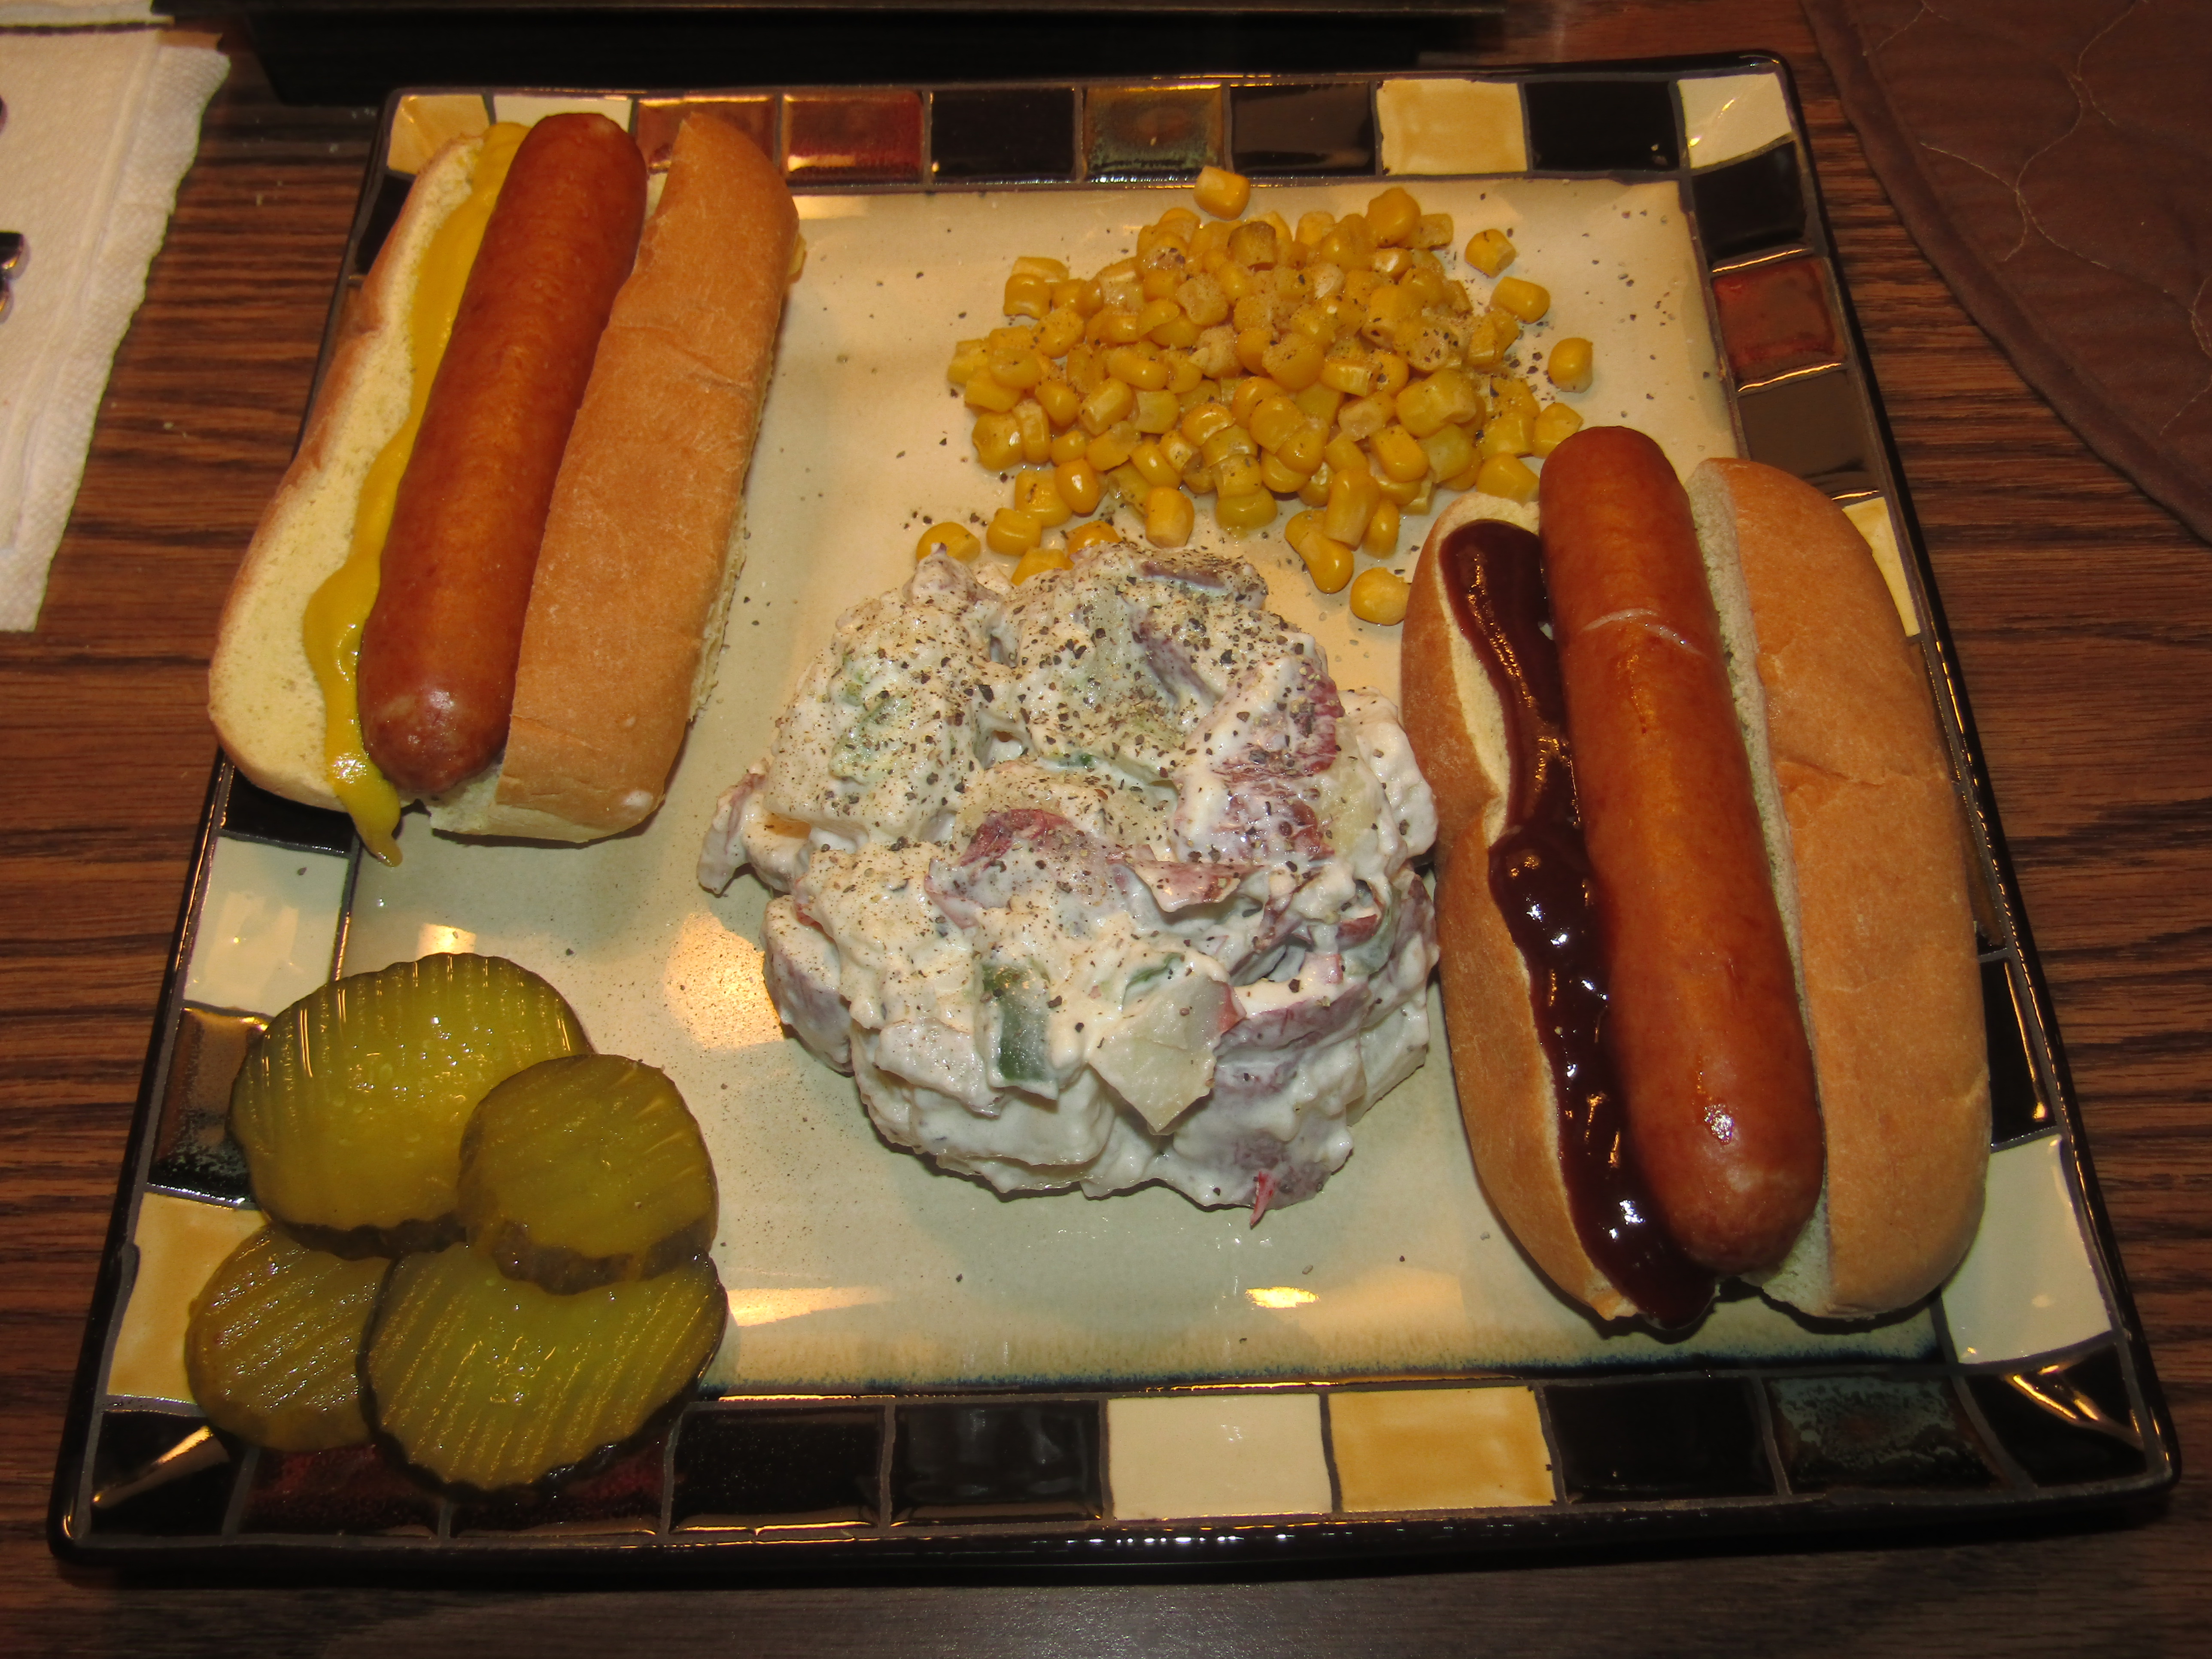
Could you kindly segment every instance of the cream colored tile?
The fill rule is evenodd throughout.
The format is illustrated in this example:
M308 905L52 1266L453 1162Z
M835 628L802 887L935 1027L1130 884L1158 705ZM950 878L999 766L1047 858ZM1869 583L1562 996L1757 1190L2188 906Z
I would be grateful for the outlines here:
M1395 174L1507 173L1525 171L1528 165L1520 89L1515 82L1449 79L1386 80L1377 90L1377 118L1381 128L1383 171Z
M386 165L395 173L417 173L440 149L453 139L472 137L485 131L489 124L484 96L477 94L417 94L404 99L393 118Z
M224 1258L264 1224L261 1212L148 1193L142 1200L132 1238L139 1254L137 1268L110 1364L106 1391L112 1395L185 1402L192 1401L184 1366L184 1341L191 1302Z
M1886 496L1876 495L1850 504L1844 510L1869 546L1899 614L1908 637L1917 637L1921 630L1905 572L1890 504Z
M1328 1513L1331 1491L1322 1443L1319 1395L1310 1393L1235 1393L1120 1399L1108 1401L1109 1458L1114 1513L1118 1518L1133 1519Z
M1992 1153L1989 1167L1984 1212L1975 1242L1942 1293L1942 1306L1958 1358L1966 1364L2005 1362L2064 1349L2106 1334L2112 1323L2091 1261L2063 1163L2061 1142L2056 1134Z
M1771 72L1743 76L1684 79L1679 82L1689 160L1692 168L1708 167L1748 155L1790 134L1788 107L1779 77Z
M1550 1462L1534 1390L1521 1387L1333 1392L1328 1397L1330 1431L1342 1507L1346 1511L1468 1509L1546 1504L1554 1501Z
M222 836L216 845L188 972L186 999L210 1006L272 1015L329 979L348 868L344 858Z

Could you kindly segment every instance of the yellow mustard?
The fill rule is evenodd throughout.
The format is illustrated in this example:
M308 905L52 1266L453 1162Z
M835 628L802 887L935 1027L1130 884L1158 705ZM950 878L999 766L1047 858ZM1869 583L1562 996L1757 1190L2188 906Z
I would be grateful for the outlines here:
M484 229L526 128L503 122L487 131L469 196L431 235L417 278L409 322L412 362L410 406L406 420L372 464L364 483L347 559L316 591L306 607L303 630L307 654L324 695L327 776L368 850L387 864L401 860L395 837L402 805L396 790L365 751L359 715L357 665L362 631L379 591L381 555L390 528L397 495Z

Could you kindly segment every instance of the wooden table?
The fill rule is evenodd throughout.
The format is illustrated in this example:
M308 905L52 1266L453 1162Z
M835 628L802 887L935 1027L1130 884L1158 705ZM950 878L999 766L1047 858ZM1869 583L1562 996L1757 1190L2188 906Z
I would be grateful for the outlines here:
M47 1554L43 1523L64 1409L215 742L203 713L204 673L229 573L292 447L370 137L371 112L279 106L240 46L112 380L39 630L0 643L0 1644L43 1652L606 1652L642 1632L669 1650L997 1654L1045 1648L1132 1653L1705 1650L2161 1651L2197 1647L2212 1607L2212 1501L2193 1480L2148 1521L1961 1536L1246 1581L974 1582L581 1594L523 1589L204 1588L64 1571ZM1781 52L1798 76L1833 226L1949 614L2115 1227L2185 1445L2212 1444L2211 1155L2204 1142L2212 905L2212 550L2099 460L2020 381L1914 249L1869 171L1799 13L1784 0L1591 0L1515 11L1504 55L1529 63L1759 47Z

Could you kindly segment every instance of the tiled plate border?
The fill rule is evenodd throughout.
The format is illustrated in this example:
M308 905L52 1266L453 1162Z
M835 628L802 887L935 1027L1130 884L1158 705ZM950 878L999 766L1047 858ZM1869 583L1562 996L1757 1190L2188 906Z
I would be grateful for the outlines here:
M1932 1365L1845 1368L1778 1365L1485 1378L1392 1378L1301 1385L1202 1386L1114 1395L1082 1391L702 1401L689 1407L662 1446L658 1510L618 1523L641 1531L453 1532L451 1505L421 1537L240 1532L259 1455L201 1439L185 1457L216 1520L168 1536L119 1526L88 1525L97 1463L94 1390L106 1372L135 1262L131 1237L144 1193L211 870L223 838L331 857L347 838L325 816L232 812L257 793L219 761L163 992L70 1409L49 1528L56 1549L83 1562L180 1561L247 1569L319 1554L330 1559L403 1559L410 1570L732 1568L754 1562L969 1559L1126 1565L1444 1551L1790 1528L1846 1528L2138 1501L2172 1481L2172 1436L2079 1136L2071 1094L1932 580L1847 292L1840 283L1793 86L1778 60L1748 56L1547 70L1345 76L1336 86L1365 86L1373 141L1369 173L1277 175L1382 178L1384 141L1376 100L1382 81L1632 82L1667 86L1673 165L1637 172L1690 184L1789 149L1803 208L1802 236L1708 262L1714 271L1750 270L1796 255L1819 262L1844 349L1827 371L1853 388L1873 446L1869 486L1843 496L1882 500L1909 561L1897 572L1926 627L1919 630L1962 776L1972 781L1976 835L1990 884L1984 962L2000 969L2019 1012L2038 1099L2013 1147L2051 1139L2076 1212L2091 1224L2087 1253L2111 1323L2070 1351L1960 1364L1944 1326L1942 1356ZM1344 1512L1330 1402L1346 1395L1492 1387L1531 1390L1554 1486L1552 1503L1496 1509ZM880 1421L871 1520L799 1526L684 1526L675 1510L677 1436L702 1415L750 1417L799 1407ZM1111 1417L1117 1399L1208 1422L1247 1409L1284 1423L1309 1421L1297 1400L1310 1398L1330 1509L1284 1516L1219 1514L1161 1522L1115 1518ZM1959 1435L1948 1466L1984 1484L1792 1492L1776 1427L1773 1389L1826 1378L1951 1401ZM1589 1472L1591 1448L1562 1438L1558 1405L1590 1389L1620 1389L1623 1402L1737 1401L1755 1442L1738 1444L1748 1462L1716 1478L1674 1466ZM899 1519L898 1458L917 1453L915 1427L950 1413L970 1425L1096 1422L1091 1439L1044 1500L1006 1492L960 1499L992 1485L991 1471L956 1470L935 1488L947 1518ZM1727 76L1775 77L1789 108L1791 132L1713 164L1692 157L1675 81ZM116 1436L191 1438L196 1419L178 1407L115 1398ZM951 190L1080 186L1088 84L1072 84L1073 177L951 184ZM915 191L930 174L932 90L921 88L921 132L909 183L805 181L805 188ZM1232 94L1270 80L1229 75L1161 84L1212 93L1227 159ZM391 197L381 166L371 167L355 223L357 245ZM1589 1500L1567 1487L1576 1461L1599 1491L1647 1494ZM1523 98L1522 146L1540 150ZM2092 1397L2099 1389L2126 1413L2124 1424ZM968 1515L1013 1505L1012 1519L960 1518ZM399 102L394 98L380 133L380 159ZM329 319L334 332L347 292L341 283ZM343 937L343 908L333 922L332 961ZM228 1486L210 1474L228 1455ZM1071 1499L1068 1480L1093 1482Z

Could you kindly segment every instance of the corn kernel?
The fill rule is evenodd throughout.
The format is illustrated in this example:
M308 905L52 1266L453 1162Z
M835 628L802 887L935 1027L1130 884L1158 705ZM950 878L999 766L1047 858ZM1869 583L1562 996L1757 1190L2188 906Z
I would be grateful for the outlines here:
M1182 478L1182 488L1194 496L1212 493L1216 487L1216 471L1211 466L1201 463L1186 467Z
M1079 458L1055 463L1052 476L1059 498L1077 515L1087 515L1097 510L1103 495L1104 483L1097 470L1085 459Z
M1042 405L1033 398L1024 398L1012 411L1023 446L1023 459L1034 465L1049 459L1052 435L1050 422Z
M1219 167L1206 167L1201 169L1193 193L1199 206L1217 218L1233 220L1242 215L1249 200L1251 186L1249 178Z
M1053 462L1058 464L1086 458L1089 446L1094 441L1079 424L1072 425L1054 435L1049 453Z
M1141 277L1139 267L1134 258L1125 258L1103 267L1094 278L1106 307L1134 311L1141 303Z
M1066 550L1061 547L1040 546L1024 551L1015 568L1011 580L1017 586L1036 575L1049 571L1072 568L1072 561Z
M1492 301L1498 307L1510 313L1523 323L1533 323L1541 319L1550 308L1551 298L1548 290L1538 284L1516 277L1506 277L1498 282L1492 294Z
M1322 465L1328 428L1323 423L1310 420L1302 428L1282 441L1271 458L1283 467L1303 479L1310 477Z
M1429 513L1432 503L1434 480L1426 475L1416 481L1400 481L1384 476L1375 480L1381 500L1396 504L1404 514L1416 516Z
M1223 457L1215 468L1218 489L1224 495L1247 494L1264 489L1260 465L1254 456L1233 453Z
M1323 459L1334 472L1368 472L1371 471L1367 456L1358 441L1340 428L1337 436L1326 441Z
M1297 493L1298 500L1310 508L1318 510L1325 507L1332 474L1325 463L1312 474Z
M1232 261L1252 270L1271 267L1279 262L1279 241L1274 228L1265 221L1249 221L1237 228L1231 236L1229 248Z
M1399 421L1415 438L1425 439L1450 422L1453 383L1443 379L1443 371L1437 375L1409 385L1398 396L1395 409Z
M1128 346L1143 337L1139 310L1133 306L1129 307L1109 307L1094 316L1086 328L1086 336L1108 346Z
M1151 486L1169 486L1179 483L1182 470L1170 460L1158 442L1148 441L1139 443L1132 452L1128 461Z
M1043 356L1031 346L1021 350L1001 356L995 355L989 359L987 370L991 378L1000 385L1026 392L1045 378L1048 365Z
M1023 398L1021 389L1003 385L988 368L975 374L966 382L963 402L971 409L997 412L1008 412Z
M1109 378L1101 382L1095 391L1084 398L1079 412L1083 426L1095 435L1128 416L1134 408L1135 391L1124 380Z
M1532 422L1518 410L1506 410L1494 414L1483 428L1478 447L1486 458L1504 455L1519 456L1533 453Z
M1475 233L1464 251L1468 262L1487 276L1494 278L1510 266L1516 257L1516 249L1501 229L1489 228Z
M1494 385L1495 398L1494 407L1498 411L1518 413L1533 424L1542 407L1527 381L1516 378L1498 380Z
M1327 504L1321 520L1323 535L1348 547L1360 542L1382 496L1376 480L1368 471L1338 471L1329 483Z
M1501 453L1492 455L1483 463L1477 476L1475 488L1481 492L1524 502L1534 497L1539 484L1538 475L1515 455Z
M993 356L1013 355L1034 349L1036 335L1034 326L1025 324L1002 326L990 330L985 339L986 349Z
M1232 258L1229 262L1220 266L1211 274L1231 305L1257 290L1258 283L1249 269Z
M1304 488L1310 474L1294 471L1273 453L1264 453L1259 465L1260 483L1265 488L1276 495L1293 495Z
M1393 424L1375 435L1371 446L1376 465L1382 476L1403 483L1413 483L1426 476L1429 471L1428 457L1417 439L1401 425Z
M947 370L947 381L955 386L964 386L974 375L988 368L988 352L984 342L979 339L958 341Z
M1411 590L1409 582L1379 566L1364 571L1351 586L1348 605L1354 616L1365 622L1391 627L1402 622L1407 609Z
M1402 187L1392 186L1370 199L1364 214L1376 244L1384 246L1403 243L1419 222L1420 213L1419 202Z
M1431 477L1445 480L1462 472L1477 459L1477 446L1464 426L1448 423L1420 440L1422 448L1429 459Z
M1172 429L1161 435L1157 441L1160 450L1180 476L1186 473L1193 465L1202 462L1200 448L1190 442L1179 429Z
M1052 291L1053 307L1068 309L1086 319L1103 307L1103 300L1095 280L1073 279L1054 283Z
M1248 374L1257 375L1266 374L1265 355L1273 343L1270 331L1265 327L1251 327L1240 330L1236 337L1236 355L1238 362Z
M1067 281L1070 273L1064 261L1048 256L1028 255L1018 257L1012 266L1012 272L1018 276L1036 276L1054 283Z
M1322 422L1324 427L1333 422L1344 400L1344 393L1321 382L1316 383L1293 394L1293 401L1311 420ZM1327 434L1325 430L1322 438L1325 441Z
M1218 465L1224 458L1231 454L1256 454L1256 446L1249 432L1243 425L1232 424L1212 434L1200 447L1200 453L1207 465Z
M1122 539L1121 531L1109 519L1092 520L1069 532L1066 539L1066 550L1072 556L1092 546L1115 542Z
M1274 496L1263 488L1244 492L1233 492L1224 487L1214 502L1214 518L1224 531L1247 532L1263 528L1273 522L1278 509Z
M1531 432L1533 453L1546 457L1569 436L1580 428L1583 422L1582 416L1570 406L1555 403L1545 406L1534 423Z
M1315 210L1303 213L1295 230L1296 240L1310 247L1317 246L1334 227L1336 222L1334 215L1325 210Z
M1588 389L1592 380L1593 355L1591 343L1586 338L1572 337L1557 341L1551 349L1547 372L1553 382L1560 391L1579 392Z
M1179 264L1171 268L1148 268L1140 275L1140 291L1144 302L1151 304L1170 299L1185 278L1185 272Z
M980 462L989 471L1002 471L1020 462L1024 453L1020 431L1012 413L993 412L980 416L970 435Z
M1293 434L1305 428L1306 416L1289 397L1279 394L1264 398L1253 409L1246 423L1261 450L1273 452Z
M1415 295L1423 308L1443 304L1446 295L1445 280L1440 272L1426 268L1415 268L1406 272L1398 281L1398 286Z
M1371 556L1379 558L1388 558L1395 553L1401 529L1401 510L1396 503L1386 499L1378 504L1361 539L1361 547Z
M1294 333L1265 349L1261 355L1261 371L1288 391L1295 392L1316 383L1324 360L1324 349L1319 341L1308 334Z
M1448 212L1421 215L1413 232L1407 237L1408 245L1418 249L1432 249L1449 246L1455 239L1453 218Z
M1341 591L1351 580L1354 562L1351 547L1323 532L1309 533L1297 550L1318 590L1328 594Z
M1314 248L1316 257L1338 265L1348 273L1370 270L1376 244L1369 224L1364 215L1346 214Z
M1410 366L1406 358L1395 352L1384 350L1375 354L1372 359L1376 378L1376 393L1394 395L1407 386L1410 379Z
M1104 432L1092 438L1085 448L1085 457L1103 475L1127 463L1131 453L1143 437L1133 422L1125 421L1116 422Z
M1239 381L1232 391L1228 406L1237 424L1247 424L1256 408L1269 398L1281 393L1285 389L1266 375L1255 374Z
M1185 438L1194 444L1201 444L1216 432L1235 422L1235 417L1229 408L1217 402L1205 402L1196 405L1183 414L1179 428Z
M1002 310L1005 314L1042 318L1051 307L1051 280L1042 275L1018 271L1007 278L1004 288Z
M1083 395L1068 381L1058 378L1041 381L1032 394L1054 428L1069 428L1076 420Z
M925 532L917 543L915 552L917 562L939 550L962 562L972 562L981 552L981 544L969 528L957 523L947 521L936 524Z
M1188 263L1198 268L1211 255L1225 251L1227 235L1234 227L1232 223L1208 220L1201 222L1190 233L1188 240Z
M1058 491L1054 472L1041 470L1018 472L1013 483L1013 507L1035 519L1042 528L1054 528L1073 516L1073 507Z
M1371 257L1370 268L1378 273L1395 280L1399 278L1413 268L1412 250L1395 246L1378 246Z
M1107 358L1107 371L1114 379L1123 381L1139 391L1159 390L1166 387L1171 376L1171 370L1166 362L1156 356L1126 346L1109 350Z
M995 552L1017 556L1026 554L1041 543L1044 526L1030 513L1011 507L998 509L986 530L984 542Z
M1118 501L1141 505L1153 487L1132 465L1126 461L1103 474Z
M1170 346L1163 349L1163 358L1169 363L1170 373L1169 389L1181 399L1195 392L1204 384L1206 377L1203 370L1196 362L1190 349L1185 347ZM1192 337L1194 343L1198 332L1193 329Z
M1390 423L1394 414L1394 402L1388 393L1371 393L1367 396L1352 399L1342 405L1336 418L1339 430L1346 438L1355 442L1363 442L1373 437Z
M1188 208L1178 205L1165 210L1157 223L1163 232L1187 240L1195 233L1201 222L1199 215Z
M1155 546L1178 547L1188 543L1194 525L1195 505L1179 488L1165 485L1152 488L1144 498L1146 538Z

